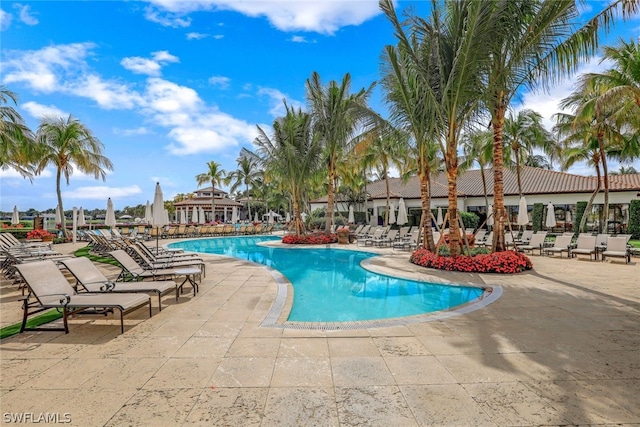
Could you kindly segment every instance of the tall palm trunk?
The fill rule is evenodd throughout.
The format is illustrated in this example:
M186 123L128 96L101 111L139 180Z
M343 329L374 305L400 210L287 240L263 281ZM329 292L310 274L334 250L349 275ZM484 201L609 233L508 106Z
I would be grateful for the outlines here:
M329 170L328 195L327 209L325 221L325 233L329 234L331 230L331 225L333 224L334 214L334 182L336 178L335 165L335 159L330 159Z
M494 223L493 252L505 251L504 224L505 211L504 200L503 161L503 130L506 108L504 101L504 96L502 91L495 95L501 100L500 104L493 113L492 124L494 133L493 152L494 176Z
M304 232L304 226L301 217L301 212L300 205L297 200L296 198L293 202L294 218L294 222L296 233L297 236L301 236Z
M250 221L252 220L251 207L251 197L249 196L249 192L248 190L249 188L247 184L246 187L247 204L248 210L248 216Z
M447 170L448 192L449 229L449 247L451 256L456 256L460 255L460 229L458 221L457 196L457 182L458 166L457 145L453 136L449 136L451 140L447 142L447 154L445 162Z
M211 202L212 214L212 222L215 222L215 202L214 181L211 182L212 188L212 198ZM226 222L226 217L225 220Z
M595 164L597 179L597 183L595 191L591 195L590 199L589 199L582 216L579 228L579 232L585 231L585 226L588 212L590 212L593 202L597 194L600 190L601 180L601 175L600 168L598 163Z
M606 158L604 143L604 130L599 130L597 136L600 154L600 158L602 163L603 176L604 180L604 201L603 212L604 224L605 228L604 233L608 232L609 204L609 191L608 168ZM599 232L602 232L600 225L599 227Z
M386 226L388 226L389 217L390 209L390 196L389 179L388 174L385 169L384 173L385 173L386 196L386 214L384 224Z
M430 195L430 169L426 160L424 163L419 160L419 173L421 193L421 206L422 208L420 224L420 230L419 237L424 235L423 242L423 247L435 253L435 245L431 226ZM420 240L418 237L418 243Z
M62 174L61 168L58 168L56 175L56 187L57 195L59 210L60 210L61 228L64 237L67 237L67 233L65 219L64 210L62 202L61 191L61 172Z

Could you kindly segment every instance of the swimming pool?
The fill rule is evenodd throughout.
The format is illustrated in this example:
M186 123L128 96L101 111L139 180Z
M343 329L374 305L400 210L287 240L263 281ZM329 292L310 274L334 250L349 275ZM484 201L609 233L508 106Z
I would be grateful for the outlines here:
M320 247L299 249L261 246L261 242L280 240L277 236L244 236L191 240L173 243L168 246L190 251L224 255L247 260L265 265L282 273L291 283L294 289L293 304L287 320L293 322L341 322L375 320L397 318L441 311L479 300L483 294L483 289L475 287L444 285L401 279L375 273L362 268L361 261L378 254L364 252Z

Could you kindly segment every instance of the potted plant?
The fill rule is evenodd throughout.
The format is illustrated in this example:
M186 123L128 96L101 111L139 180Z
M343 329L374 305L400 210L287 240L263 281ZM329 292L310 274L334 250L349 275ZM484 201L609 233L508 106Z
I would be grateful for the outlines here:
M350 231L349 227L345 226L344 226L337 229L338 243L341 244L350 244L349 239Z
M54 237L54 235L43 229L37 229L35 230L29 231L27 234L27 240L38 239L44 241L48 241L52 242Z

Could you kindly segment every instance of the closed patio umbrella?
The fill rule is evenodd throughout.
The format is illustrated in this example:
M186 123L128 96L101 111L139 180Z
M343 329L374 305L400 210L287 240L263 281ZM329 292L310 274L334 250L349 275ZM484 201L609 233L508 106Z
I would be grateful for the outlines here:
M494 205L489 205L487 213L487 218L486 225L490 227L494 225L493 206Z
M237 206L234 206L232 210L232 223L235 224L238 222L238 213Z
M105 215L105 225L111 228L116 226L116 222L115 213L113 205L111 198L108 198L106 214Z
M157 182L155 189L152 213L153 213L151 220L151 225L157 229L156 238L156 248L158 251L159 245L159 228L166 225L165 212L164 206L163 195L159 182Z
M11 225L16 225L20 223L19 218L19 214L17 206L14 206L12 214L11 223Z
M200 224L204 224L206 223L206 219L204 209L202 206L199 209L199 214L198 223Z
M152 220L153 216L150 202L148 199L146 204L145 211L145 215L144 222L148 224L150 224Z
M86 224L86 222L83 208L81 207L80 207L78 215L77 225L80 227L85 226Z
M348 219L348 223L352 224L355 222L354 215L354 210L353 205L350 205L349 208Z
M524 196L522 196L519 203L519 208L517 220L517 224L521 226L526 226L529 222L528 218L527 209L527 204L526 200Z
M258 223L259 221L258 212L255 212L254 219L254 223Z
M443 225L443 218L442 211L441 207L438 207L437 218L437 223L439 226Z
M405 203L403 198L401 198L399 202L398 209L398 214L397 218L396 223L401 226L407 223L408 221L406 208Z
M61 214L59 205L57 205L55 215L55 220L56 224L61 224L62 222L62 216Z
M198 222L198 210L196 206L195 205L192 209L191 223L195 223L194 224Z
M556 220L554 206L550 201L547 207L547 211L545 225L549 228L555 227L556 223Z
M186 212L184 209L180 209L180 216L179 223L181 224L185 224L187 223L186 216Z
M393 203L390 203L389 211L388 224L394 224L396 221L395 208Z
M286 213L285 222L288 223L291 221L291 216L289 212Z

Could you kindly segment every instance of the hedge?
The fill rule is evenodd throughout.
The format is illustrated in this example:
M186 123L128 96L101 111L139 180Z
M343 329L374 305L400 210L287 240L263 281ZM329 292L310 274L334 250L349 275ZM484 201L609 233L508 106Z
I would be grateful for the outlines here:
M532 228L534 232L542 230L543 222L543 213L544 207L543 203L534 203L533 207L532 216Z
M628 231L632 236L633 239L640 239L640 200L630 200L629 215Z
M585 210L588 203L589 202L583 201L579 201L576 205L576 212L575 212L573 225L574 235L578 235L579 233L585 231L583 230L579 230L580 224L584 215Z

